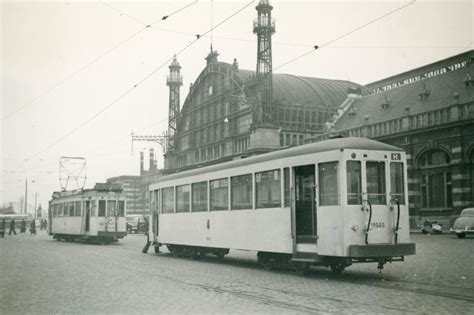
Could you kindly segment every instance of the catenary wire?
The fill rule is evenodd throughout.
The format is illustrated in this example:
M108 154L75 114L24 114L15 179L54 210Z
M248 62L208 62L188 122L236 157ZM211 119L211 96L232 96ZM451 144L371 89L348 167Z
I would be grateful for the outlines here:
M2 120L5 120L11 117L34 104L39 100L45 96L48 95L66 82L70 80L80 73L96 63L115 50L127 43L147 29L161 20L158 21L151 24L147 24L132 16L114 7L106 2L101 1L101 3L109 8L114 10L142 25L142 27L138 31L99 55L94 58L78 69L74 71L49 88L35 97L30 101L21 106L17 109L1 117ZM172 13L167 16L173 15L191 6L199 1L194 1L193 3L189 4L182 8L177 10Z
M415 3L417 0L412 0L412 1L399 7L368 22L356 28L337 37L321 45L314 45L312 50L306 52L280 65L272 69L276 70L296 61L312 53L321 48L323 48L341 39L374 23L407 7Z
M85 121L71 130L44 149L35 153L31 157L27 158L20 168L21 169L27 161L35 157L48 151L59 143L87 125L90 122L99 116L110 108L143 83L147 80L157 72L172 61L174 57L171 57L148 74L140 80L134 85L116 98L111 102ZM174 55L178 56L197 42L201 37L207 34L229 20L236 15L251 5L256 0L253 0L241 8L236 11L226 18L205 32L201 34L196 34L196 38L185 46Z

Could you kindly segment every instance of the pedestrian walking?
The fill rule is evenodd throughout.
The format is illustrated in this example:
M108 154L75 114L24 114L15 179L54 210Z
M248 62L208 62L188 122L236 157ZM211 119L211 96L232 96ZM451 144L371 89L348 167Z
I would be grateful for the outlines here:
M6 222L5 219L2 219L1 223L0 224L0 234L2 238L4 238L6 226Z
M15 221L12 217L12 220L10 222L10 228L9 235L13 234L11 233L13 232L15 236L17 234L15 228Z
M20 233L25 233L26 231L26 221L23 219L22 218L20 225Z
M31 222L30 227L30 235L34 235L32 234L36 235L36 225L35 220L34 218Z

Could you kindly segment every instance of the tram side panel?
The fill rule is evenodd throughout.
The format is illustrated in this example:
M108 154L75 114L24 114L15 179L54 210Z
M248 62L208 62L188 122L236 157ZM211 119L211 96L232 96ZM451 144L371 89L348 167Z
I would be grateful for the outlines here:
M285 253L292 253L291 220L290 208L270 208L268 209L220 211L196 213L161 214L159 221L159 242L165 244L178 244L207 247L265 251Z

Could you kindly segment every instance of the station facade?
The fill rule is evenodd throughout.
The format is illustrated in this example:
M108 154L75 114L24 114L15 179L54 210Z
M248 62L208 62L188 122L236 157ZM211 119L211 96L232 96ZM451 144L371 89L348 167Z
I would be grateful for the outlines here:
M257 18L253 24L257 40L257 71L240 69L236 58L230 63L219 61L217 52L212 47L203 70L190 87L181 109L179 105L179 89L182 84L181 67L175 57L170 67L170 75L167 82L170 88L170 141L171 145L165 155L165 173L171 173L263 153L283 148L322 140L335 136L367 137L403 148L408 154L408 174L410 210L413 226L426 218L434 218L446 224L465 207L474 205L474 51L470 51L381 80L363 86L351 81L304 77L287 74L273 74L271 64L271 37L275 30L275 23L271 16L272 7L267 0L261 0L256 8Z

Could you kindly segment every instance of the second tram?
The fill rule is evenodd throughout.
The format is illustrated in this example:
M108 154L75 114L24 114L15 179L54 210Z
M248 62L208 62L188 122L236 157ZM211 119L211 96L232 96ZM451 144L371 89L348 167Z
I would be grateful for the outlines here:
M410 243L406 162L406 155L402 149L366 138L339 138L287 149L165 176L150 186L152 215L151 219L153 227L150 232L156 250L165 244L172 253L199 257L206 254L225 255L232 249L257 251L258 261L266 267L288 265L306 269L312 266L327 266L337 273L354 263L376 262L381 270L386 262L403 261L405 256L415 254L415 243Z
M97 184L93 189L89 189L57 192L53 193L52 198L49 203L49 233L54 239L70 241L76 240L89 241L94 241L102 243L110 243L115 242L127 235L126 228L125 211L126 203L125 196L122 192L122 188L113 185L101 184Z

